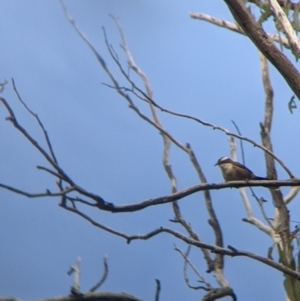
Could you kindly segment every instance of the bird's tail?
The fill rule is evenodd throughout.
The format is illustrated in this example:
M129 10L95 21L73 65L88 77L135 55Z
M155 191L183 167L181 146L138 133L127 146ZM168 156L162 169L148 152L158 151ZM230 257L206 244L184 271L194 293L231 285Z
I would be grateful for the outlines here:
M263 177L255 176L254 180L270 180L270 179Z
M255 176L254 180L272 180L269 178L261 177ZM279 186L276 186L272 187L266 187L270 189L275 189L276 190L280 188ZM262 186L265 187L267 186Z

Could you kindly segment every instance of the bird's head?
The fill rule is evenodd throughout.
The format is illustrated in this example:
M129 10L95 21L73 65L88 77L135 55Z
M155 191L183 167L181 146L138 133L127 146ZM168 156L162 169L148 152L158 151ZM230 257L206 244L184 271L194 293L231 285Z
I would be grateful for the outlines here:
M232 161L230 158L226 157L221 157L217 162L215 165L215 166L219 165L219 166L226 163L231 163Z

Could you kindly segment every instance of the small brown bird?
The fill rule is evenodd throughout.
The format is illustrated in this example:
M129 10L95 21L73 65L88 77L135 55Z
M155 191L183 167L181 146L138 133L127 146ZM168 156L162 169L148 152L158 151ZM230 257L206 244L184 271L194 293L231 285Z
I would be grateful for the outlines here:
M217 165L220 167L223 177L226 182L231 181L254 180L268 180L267 178L261 177L256 176L252 171L240 163L234 161L227 157L221 157L215 165L216 166Z

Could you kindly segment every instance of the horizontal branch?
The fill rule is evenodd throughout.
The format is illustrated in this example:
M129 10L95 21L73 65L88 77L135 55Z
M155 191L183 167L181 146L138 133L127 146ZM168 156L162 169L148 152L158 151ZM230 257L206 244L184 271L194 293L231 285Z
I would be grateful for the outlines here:
M214 184L216 183L208 184L210 183L205 183L193 186L182 190L167 196L164 196L153 199L151 199L130 205L116 206L116 205L109 207L106 209L102 207L101 209L110 211L114 213L117 212L131 212L140 210L145 208L151 206L169 203L174 201L179 200L200 191L215 190L230 188L253 187L258 187L262 186L266 187L291 186L300 186L300 179L295 178L290 180L277 181L273 180L251 181L236 181Z
M217 26L220 27L230 30L234 32L239 33L245 36L247 36L241 27L239 26L235 23L214 17L213 16L201 13L190 12L189 14L192 19L196 19L208 22ZM279 36L278 34L267 33L268 37L273 41L279 43L285 47L285 48L289 49L291 48L289 43L287 39L283 36Z
M159 205L173 202L184 198L188 196L201 191L216 190L230 188L253 187L258 187L262 186L267 187L290 186L300 186L300 179L294 178L290 180L283 180L279 181L273 180L251 181L234 181L215 184L216 183L204 183L190 187L169 195L147 200L141 202L128 205L123 205L119 206L105 201L102 197L84 190L80 187L74 186L58 193L52 193L47 190L46 193L29 193L25 191L0 183L0 188L6 189L15 193L23 195L29 198L46 197L50 196L51 197L66 195L70 192L75 191L88 197L97 203L89 203L80 199L72 198L73 201L77 201L93 207L96 207L102 210L114 213L125 212L132 212L141 210L150 206Z
M38 301L75 301L73 300L80 301L143 301L131 295L124 293L101 292L97 293L89 293L76 295L76 299L73 295L66 296L62 296L50 298L41 299ZM14 298L6 297L8 298L0 298L0 301L22 301L22 300Z
M194 246L207 249L215 253L234 257L237 256L243 256L248 257L255 260L263 263L296 279L300 280L300 273L297 272L283 265L265 257L256 254L251 252L236 249L229 245L228 248L223 248L213 245L196 241L190 238L185 236L180 233L167 228L162 227L152 231L145 235L135 235L128 238L128 244L133 240L139 239L142 240L146 240L151 238L161 233L168 233L174 236L190 245L194 245Z
M59 192L53 193L48 190L46 192L42 193L30 193L4 184L0 183L0 188L2 188L27 197L29 198L48 197L55 197L64 195L70 192L75 190L73 187L65 189L65 190Z
M215 253L233 257L238 256L244 256L263 263L275 269L291 276L296 279L300 280L300 273L297 272L283 265L265 257L256 254L251 252L236 249L230 246L227 248L220 247L215 245L200 242L184 235L171 229L163 227L160 227L146 234L141 234L129 235L112 229L98 223L94 220L88 216L76 209L71 207L61 206L65 209L75 213L79 215L92 224L97 227L110 233L114 234L127 240L127 244L134 240L147 240L153 237L162 233L168 233L190 245L209 250Z
M214 245L201 242L171 229L164 227L160 227L145 234L128 235L100 224L88 216L78 210L77 209L65 206L62 206L63 208L79 215L92 224L96 227L123 238L129 243L134 240L147 240L153 238L153 237L162 233L167 233L183 241L189 245L192 245L202 249L207 249L214 253L235 257L236 256L244 256L263 263L275 269L291 276L296 279L300 280L300 273L297 272L283 265L265 257L256 254L251 252L236 249L230 246L226 248L221 247Z

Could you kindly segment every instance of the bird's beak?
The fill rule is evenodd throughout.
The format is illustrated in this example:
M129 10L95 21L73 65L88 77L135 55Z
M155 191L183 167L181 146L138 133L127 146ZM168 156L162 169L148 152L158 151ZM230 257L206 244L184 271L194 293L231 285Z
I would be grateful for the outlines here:
M213 166L215 166L219 165L218 162Z

